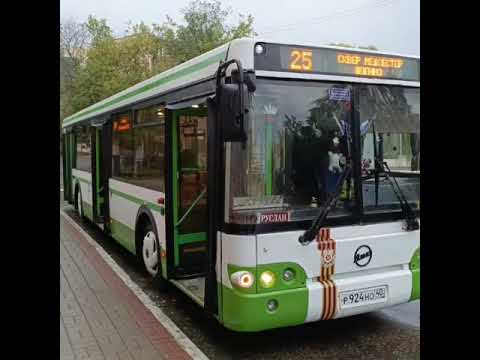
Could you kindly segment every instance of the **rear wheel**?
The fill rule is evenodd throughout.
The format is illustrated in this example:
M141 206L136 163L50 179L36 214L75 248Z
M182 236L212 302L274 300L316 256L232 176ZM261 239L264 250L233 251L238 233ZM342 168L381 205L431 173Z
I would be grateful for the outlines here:
M142 238L141 255L142 261L145 268L148 273L152 278L155 282L157 287L161 289L165 289L167 285L167 281L163 277L161 271L161 253L157 236L151 224L148 223L144 225L141 237Z

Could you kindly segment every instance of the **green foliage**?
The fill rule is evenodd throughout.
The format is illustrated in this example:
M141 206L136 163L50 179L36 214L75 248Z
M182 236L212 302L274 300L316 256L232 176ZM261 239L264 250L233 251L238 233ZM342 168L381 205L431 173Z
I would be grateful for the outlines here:
M131 86L236 38L254 35L253 26L254 18L250 15L240 15L237 25L227 25L226 19L232 11L222 7L219 1L193 0L182 11L184 24L175 24L167 14L167 20L162 25L130 24L124 37L118 39L114 38L112 29L108 25L105 19L98 19L90 15L85 23L76 23L70 20L61 23L61 48L69 50L61 52L61 100L60 122L66 117ZM81 46L79 41L65 41L74 38L82 39Z
M169 68L175 64L175 60L168 56L164 55L165 42L160 38L156 36L152 28L144 24L140 23L129 28L125 37L118 39L112 38L110 29L102 29L99 37L92 33L92 37L96 39L93 46L88 50L86 63L79 69L75 84L75 92L74 107L77 111L101 100Z
M240 15L240 20L236 26L231 26L226 24L225 20L231 12L231 9L222 7L219 1L208 1L196 0L189 3L187 7L182 10L185 24L179 25L175 23L167 16L167 21L164 25L163 30L167 40L169 49L177 58L181 62L186 61L236 38L254 36L253 25L254 18L250 15Z
M111 39L113 39L112 31L106 23L106 19L97 19L91 15L90 15L85 25L91 37L92 45L94 47L100 42Z
M75 111L73 100L75 96L74 85L75 79L85 57L85 51L90 39L89 33L85 24L76 22L70 19L61 23L60 40L60 124L60 129L62 119Z

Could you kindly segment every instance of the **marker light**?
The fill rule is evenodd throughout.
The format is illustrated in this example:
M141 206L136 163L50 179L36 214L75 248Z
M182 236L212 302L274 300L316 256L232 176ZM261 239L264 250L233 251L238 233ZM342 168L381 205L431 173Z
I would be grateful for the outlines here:
M277 310L278 308L278 301L274 299L270 299L267 303L266 307L269 312L273 312Z
M275 275L273 272L269 271L264 271L260 276L260 282L263 288L270 288L274 286L275 282Z
M256 54L260 55L261 54L263 53L264 49L264 48L261 44L257 44L255 47L255 50Z
M288 281L292 281L295 277L295 273L293 269L288 268L288 269L285 270L283 274L283 279L288 282Z
M249 288L253 285L254 281L254 277L253 274L247 271L238 271L232 274L231 275L231 281L235 286L243 288Z

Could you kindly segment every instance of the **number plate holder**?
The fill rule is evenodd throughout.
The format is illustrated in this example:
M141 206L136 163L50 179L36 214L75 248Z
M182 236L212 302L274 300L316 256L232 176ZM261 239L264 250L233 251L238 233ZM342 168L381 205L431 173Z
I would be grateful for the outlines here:
M387 302L388 296L387 289L387 285L383 285L379 286L371 287L340 292L339 297L340 308L343 309L369 305L383 303Z

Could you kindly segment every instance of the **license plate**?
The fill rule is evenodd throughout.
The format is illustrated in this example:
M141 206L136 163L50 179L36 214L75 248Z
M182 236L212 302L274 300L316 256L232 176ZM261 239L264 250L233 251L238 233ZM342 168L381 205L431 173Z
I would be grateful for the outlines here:
M349 291L341 292L339 296L340 304L340 308L350 308L359 306L363 306L373 304L383 303L387 301L387 285L368 288L357 289Z

